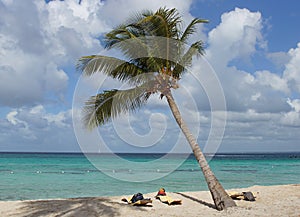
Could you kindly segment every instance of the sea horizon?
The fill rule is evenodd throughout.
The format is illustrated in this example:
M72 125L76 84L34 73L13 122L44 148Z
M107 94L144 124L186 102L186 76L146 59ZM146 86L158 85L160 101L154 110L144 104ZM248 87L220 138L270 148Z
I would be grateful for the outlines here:
M156 154L167 155L165 154L172 155L185 155L189 154L193 155L193 153L187 152L173 153L175 152L170 153L166 152L68 152L42 151L0 151L0 154L11 154L9 153L18 154L101 154L129 154L139 154L143 155L152 154ZM293 154L297 155L300 154L300 151L294 151L296 152L290 151L283 151L277 152L279 151L269 152L264 152L254 151L252 152L226 152L208 153L204 153L204 155L259 155L266 154L264 155L281 154Z

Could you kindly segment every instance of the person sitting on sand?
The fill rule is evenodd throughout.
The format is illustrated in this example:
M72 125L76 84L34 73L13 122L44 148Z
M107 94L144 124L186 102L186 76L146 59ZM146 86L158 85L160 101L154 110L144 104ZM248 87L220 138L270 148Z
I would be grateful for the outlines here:
M155 197L155 198L160 200L161 202L166 203L169 205L181 204L183 202L179 199L174 199L169 196L167 196L164 188L160 188L156 196Z
M166 193L164 188L160 188L156 196L156 198L159 196L166 196Z

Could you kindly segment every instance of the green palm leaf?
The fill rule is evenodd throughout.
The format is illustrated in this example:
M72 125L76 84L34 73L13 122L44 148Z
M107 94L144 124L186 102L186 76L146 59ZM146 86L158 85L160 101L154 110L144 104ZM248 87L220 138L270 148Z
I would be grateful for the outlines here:
M181 75L186 69L187 67L191 66L193 57L196 56L202 55L204 52L203 46L203 42L202 41L198 41L194 43L190 46L190 47L181 58L179 62L176 65L173 71L173 76L178 79L180 79Z
M114 90L104 91L104 92L91 97L86 103L84 109L84 121L83 119L85 125L88 129L92 129L96 127L104 124L113 118L125 113L132 111L134 111L139 108L146 103L150 95L148 91L149 85L147 85L125 90L120 90L112 89Z
M177 38L179 31L178 26L181 22L180 16L175 8L171 9L161 8L158 11L151 16L146 17L141 24L143 24L148 34L148 35L165 37L170 38Z
M180 38L180 41L183 43L187 43L187 39L196 32L196 25L202 23L208 23L208 20L201 19L197 18L195 18L195 20L194 18L186 28L182 34Z
M85 56L80 58L77 64L77 70L81 70L84 74L89 76L95 73L100 72L112 77L112 78L116 78L122 81L125 81L140 74L146 73L145 72L144 70L133 63L127 62L123 60L117 58L105 56L95 55L91 55L93 56Z
M160 58L150 57L146 57L134 59L129 62L113 57L104 56L96 55L92 55L90 56L85 56L80 58L77 64L77 70L83 71L84 75L90 76L91 75L98 72L101 72L111 77L119 80L124 82L128 81L131 84L140 84L148 81L143 79L144 78L143 74L150 72L154 72L159 71L161 66L165 60Z
M102 72L106 74L107 74L116 68L116 66L123 64L126 61L117 58L105 56L97 55L90 55L92 56L87 56L81 57L78 61L76 66L77 70L81 71L85 74L84 75L90 76L95 73L98 72Z

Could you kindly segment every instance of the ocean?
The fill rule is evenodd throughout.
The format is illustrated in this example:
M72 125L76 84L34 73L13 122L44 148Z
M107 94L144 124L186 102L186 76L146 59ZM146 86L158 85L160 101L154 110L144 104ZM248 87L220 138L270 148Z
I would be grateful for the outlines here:
M0 153L0 201L12 200L42 199L104 196L129 195L139 192L145 193L157 191L161 186L170 192L207 190L207 185L200 169L193 155L135 154L120 154L116 155L106 154L94 155L74 154L24 153ZM254 185L268 185L291 184L299 183L300 177L300 153L279 153L275 154L218 154L208 159L211 168L225 189L246 187Z

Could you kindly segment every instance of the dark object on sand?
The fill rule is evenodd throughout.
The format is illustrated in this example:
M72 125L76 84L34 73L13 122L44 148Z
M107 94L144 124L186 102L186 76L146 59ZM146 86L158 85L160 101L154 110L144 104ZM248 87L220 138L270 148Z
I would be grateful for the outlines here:
M244 200L251 201L255 201L255 198L253 194L251 193L253 192L243 192Z
M127 203L134 206L136 205L137 206L141 206L149 204L147 203L152 203L152 200L149 198L144 198L142 193L137 193L132 196L132 197L128 199L124 198L120 199L124 202L128 202Z

